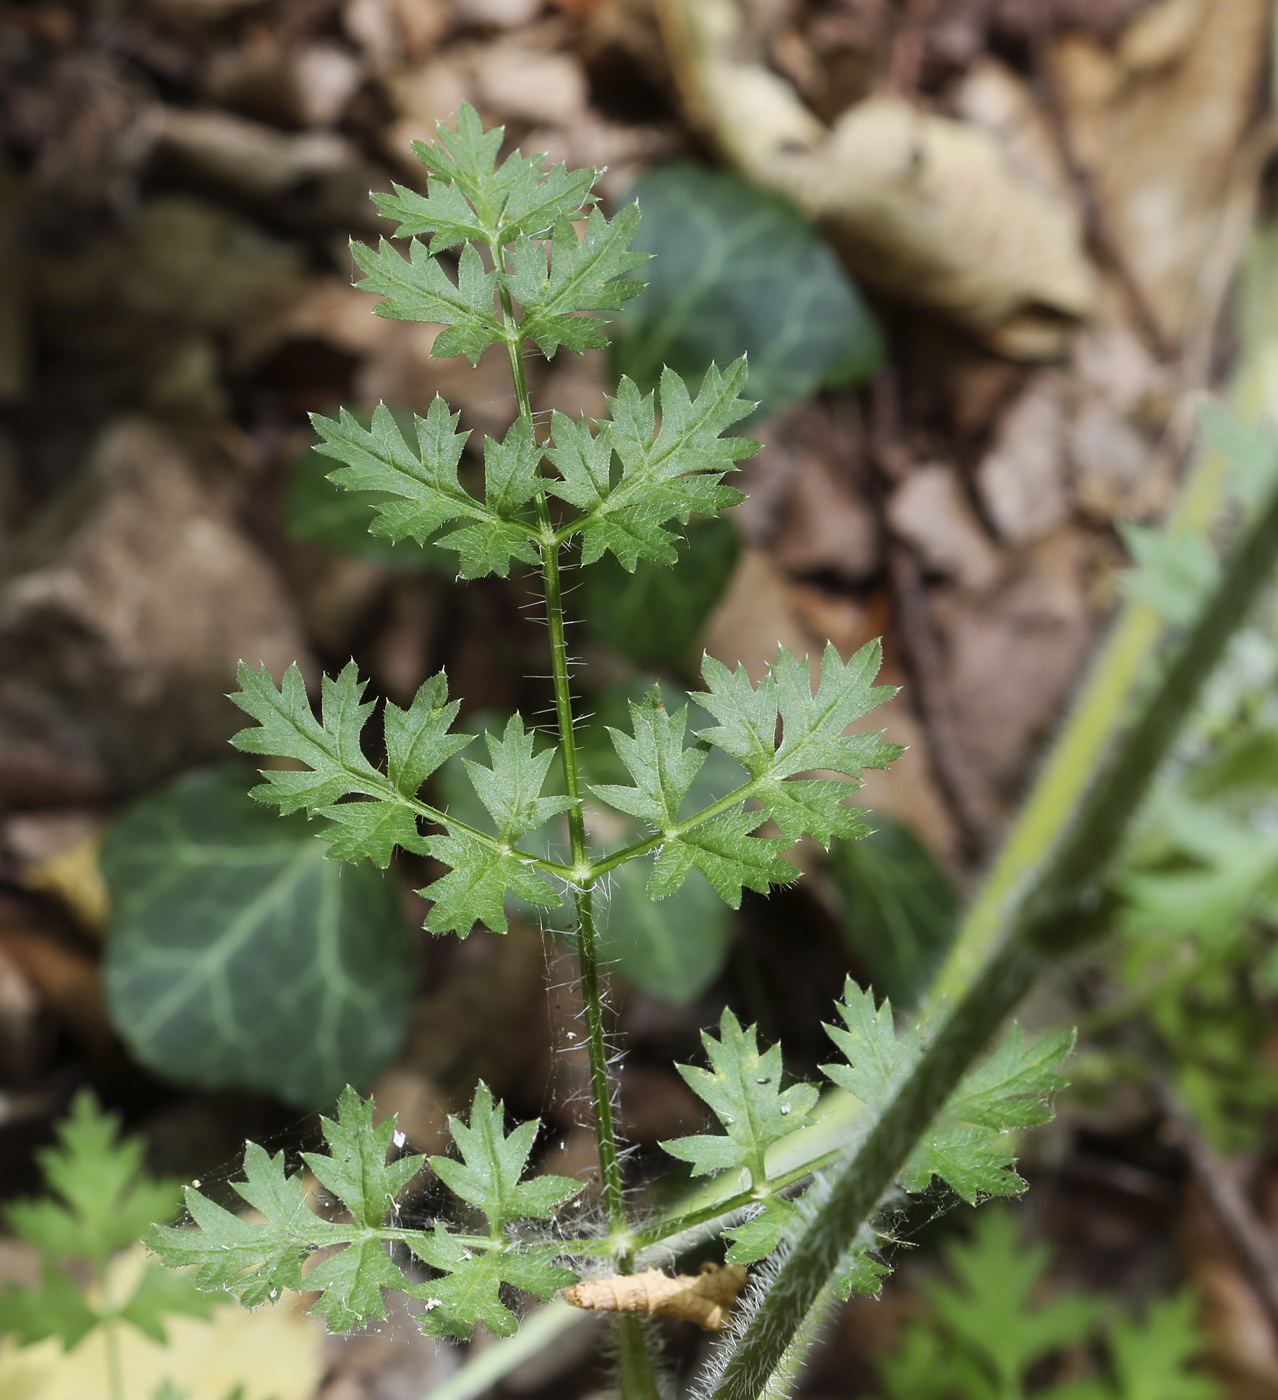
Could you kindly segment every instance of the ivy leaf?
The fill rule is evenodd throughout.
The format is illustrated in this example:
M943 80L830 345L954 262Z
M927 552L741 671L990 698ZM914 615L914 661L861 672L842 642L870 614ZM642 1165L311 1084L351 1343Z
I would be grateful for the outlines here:
M357 1223L377 1230L394 1207L396 1197L423 1165L425 1157L409 1155L388 1163L387 1158L395 1132L394 1117L375 1125L373 1099L364 1100L348 1084L341 1094L336 1119L321 1117L321 1127L330 1152L302 1154L319 1182L345 1205Z
M430 855L455 868L418 893L433 903L424 925L428 931L439 933L455 932L464 939L477 922L499 933L505 933L508 927L504 904L507 891L541 908L560 907L562 898L526 857L517 852L495 849L462 832L427 837L424 843Z
M387 298L374 308L375 314L391 319L433 323L445 326L433 343L430 355L441 359L464 354L473 367L488 346L505 341L506 333L496 315L497 273L486 270L475 248L468 243L460 256L455 284L423 244L414 239L410 244L409 259L405 259L383 238L376 250L351 240L351 256L366 276L356 286Z
M426 1335L469 1340L477 1320L500 1336L512 1336L518 1328L518 1318L501 1302L500 1287L507 1284L546 1300L557 1290L579 1281L574 1271L555 1265L553 1248L510 1247L476 1252L437 1226L433 1233L417 1235L409 1246L427 1265L446 1272L443 1276L407 1289L410 1296L426 1301L426 1310L417 1317Z
M608 400L612 418L600 423L593 440L586 425L558 414L553 421L554 445L548 454L563 480L547 484L547 490L581 510L582 562L588 565L610 551L629 572L641 558L672 565L677 557L674 534L666 527L672 519L685 525L693 514L710 515L745 498L740 492L721 483L724 474L758 450L760 444L724 433L748 414L754 405L738 396L746 376L744 361L738 361L724 373L712 366L693 400L682 379L670 369L661 375L659 431L654 394L642 394L631 379L621 379L616 397ZM614 481L612 453L616 453L621 468Z
M548 359L563 345L575 353L609 344L598 324L584 314L616 309L643 289L644 284L625 275L647 262L650 255L633 251L631 247L639 222L638 207L630 203L609 220L598 208L592 211L579 238L571 220L561 217L556 221L549 251L549 272L546 245L527 240L515 243L507 255L509 270L500 276L503 284L523 309L518 331L522 340L532 340Z
M478 795L495 822L500 839L510 844L552 817L574 805L574 800L564 795L540 796L550 765L559 752L556 747L547 747L537 754L533 752L533 733L525 730L522 718L516 713L509 718L501 739L488 732L484 735L492 762L491 769L467 759L462 760Z
M820 389L847 385L870 376L883 357L883 335L832 248L790 202L732 173L682 161L655 165L645 172L631 191L643 215L636 246L654 255L647 290L626 309L614 330L613 371L628 374L647 389L667 364L695 383L708 365L749 355L749 397L761 400L759 417L770 416L787 405L808 400Z
M633 736L609 726L614 748L635 781L635 787L610 784L593 785L590 790L609 805L649 822L664 831L676 823L679 807L705 761L705 751L683 747L689 707L685 706L672 715L667 713L659 686L653 686L639 704L629 704Z
M652 898L660 899L682 887L692 869L700 870L725 902L735 908L740 908L743 887L766 893L772 884L787 883L797 878L798 870L781 857L791 843L779 838L753 836L764 816L758 811L732 811L664 841L646 889Z
M581 1183L561 1176L543 1175L520 1181L540 1125L536 1119L517 1126L508 1136L504 1131L504 1104L494 1102L490 1090L481 1082L475 1092L468 1125L451 1115L448 1126L463 1160L434 1156L429 1161L436 1174L455 1194L484 1213L494 1238L500 1238L508 1222L518 1219L551 1219L557 1207L581 1191Z
M710 1071L680 1064L677 1068L689 1087L710 1106L726 1131L723 1135L701 1134L661 1143L667 1153L692 1164L694 1176L729 1170L748 1170L756 1186L766 1179L765 1152L772 1143L805 1124L818 1096L816 1086L800 1082L782 1090L783 1068L779 1044L760 1054L757 1043L757 1027L742 1028L731 1010L722 1011L718 1039L704 1030L701 1038L711 1065Z

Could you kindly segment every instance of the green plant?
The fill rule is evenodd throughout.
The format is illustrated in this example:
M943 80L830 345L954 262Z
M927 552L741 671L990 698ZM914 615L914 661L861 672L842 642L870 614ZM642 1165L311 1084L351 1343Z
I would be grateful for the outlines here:
M454 550L464 578L529 565L543 575L559 742L543 748L518 714L484 738L487 762L461 758L478 805L474 821L422 796L423 784L474 739L450 729L458 711L441 672L403 709L388 703L382 713L385 769L368 760L365 733L374 712L353 666L323 683L318 718L295 668L278 689L266 671L243 667L237 702L258 724L236 738L240 749L294 765L264 769L259 800L322 819L330 856L386 867L398 847L448 868L426 888L428 930L465 937L476 922L505 932L508 900L550 912L576 944L588 1042L605 1221L571 1205L579 1183L527 1172L538 1129L525 1123L507 1135L503 1109L481 1085L466 1123L451 1122L460 1159L433 1158L429 1166L457 1198L459 1222L401 1225L395 1201L426 1163L418 1156L387 1161L394 1130L350 1089L323 1128L329 1149L305 1160L349 1218L322 1218L283 1161L250 1144L238 1192L259 1218L240 1217L188 1190L193 1229L158 1228L150 1240L163 1259L252 1303L303 1283L333 1328L384 1316L383 1287L420 1299L427 1333L467 1337L477 1320L507 1336L518 1326L504 1287L546 1297L592 1268L622 1274L726 1234L731 1265L765 1264L701 1390L723 1400L784 1393L831 1299L879 1287L876 1218L903 1193L944 1186L968 1201L1020 1191L1010 1131L1046 1120L1069 1034L1026 1045L1016 1028L982 1059L1003 1021L1052 956L1079 946L1108 926L1103 877L1171 741L1269 573L1278 547L1278 498L1268 494L1189 630L1172 639L1159 678L1134 705L1124 740L1110 752L1094 737L1082 772L1048 767L1066 797L1046 820L1034 805L962 930L915 1027L899 1032L889 1005L849 983L830 1034L841 1059L824 1068L834 1085L808 1135L793 1130L818 1114L815 1086L785 1083L781 1054L728 1013L705 1043L710 1068L683 1071L724 1128L666 1144L710 1185L653 1222L630 1218L616 1134L599 962L599 919L608 877L652 856L647 893L670 897L697 871L727 904L796 877L783 853L805 834L826 845L867 833L846 800L863 768L886 765L897 752L878 735L845 731L891 693L873 684L880 654L875 643L845 662L830 646L815 680L807 662L783 651L759 685L708 657L696 702L713 720L688 740L689 708L670 711L656 688L629 706L629 728L611 732L622 782L584 783L564 624L561 571L568 547L587 567L610 553L625 570L676 559L679 527L742 499L723 479L755 445L725 433L748 414L744 364L707 371L695 395L667 368L654 396L623 378L603 423L553 416L548 442L538 442L522 357L604 344L594 316L637 293L636 208L590 213L592 176L517 155L496 163L502 137L466 106L436 145L416 147L430 178L425 196L403 188L376 201L412 241L407 261L388 244L353 250L382 315L441 323L433 353L477 358L493 344L507 349L520 414L504 439L484 442L482 494L471 493L459 473L466 437L441 399L405 435L384 407L365 425L348 413L315 422L339 486L372 493L373 533ZM655 1397L658 1387L637 1317L619 1314L619 1382L624 1397ZM597 803L644 824L641 834L616 851L591 848L588 817ZM701 807L688 798L711 753L737 767L724 790ZM567 818L567 850L546 846L547 824ZM440 256L461 245L454 282ZM543 791L557 765L563 791Z
M50 1194L14 1202L4 1209L5 1220L17 1236L40 1250L42 1281L38 1287L10 1284L0 1294L0 1332L23 1344L56 1337L68 1351L98 1329L105 1334L108 1372L106 1380L111 1400L125 1400L126 1391L120 1363L118 1332L127 1323L161 1344L166 1341L165 1320L176 1314L207 1318L220 1300L183 1277L150 1262L125 1296L113 1296L112 1260L155 1222L172 1218L181 1203L179 1183L151 1177L142 1170L142 1141L120 1137L118 1119L102 1111L88 1090L80 1092L58 1130L58 1143L38 1156ZM85 1271L93 1283L87 1288L83 1281Z
M968 1238L949 1240L943 1251L953 1279L933 1279L923 1286L932 1314L907 1326L893 1352L879 1364L885 1400L1022 1400L1031 1393L1041 1400L1213 1400L1220 1388L1189 1366L1207 1347L1195 1317L1196 1300L1190 1291L1151 1303L1142 1318L1118 1315L1102 1298L1063 1291L1042 1299L1042 1287L1050 1262L1047 1248L1026 1245L1016 1222L1007 1211L990 1210L974 1220ZM1082 1350L1104 1337L1105 1374L1028 1386L1030 1372L1041 1373L1066 1350L1082 1360Z

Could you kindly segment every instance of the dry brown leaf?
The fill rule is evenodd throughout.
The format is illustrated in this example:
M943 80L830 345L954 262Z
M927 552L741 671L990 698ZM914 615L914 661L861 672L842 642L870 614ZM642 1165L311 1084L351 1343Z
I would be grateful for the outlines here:
M151 1397L167 1378L190 1400L222 1400L238 1385L243 1385L243 1400L310 1400L323 1373L322 1334L314 1319L304 1317L295 1294L249 1311L229 1302L205 1321L179 1316L167 1320L168 1345L160 1346L129 1325L118 1329L120 1364L130 1396ZM105 1334L99 1329L68 1353L53 1339L27 1346L5 1345L0 1352L0 1400L110 1400ZM114 1260L110 1270L117 1296L121 1296L148 1259L140 1246Z
M721 1331L731 1309L747 1280L747 1270L739 1266L707 1264L699 1275L666 1275L654 1268L636 1275L617 1275L581 1283L563 1290L563 1300L582 1309L657 1314L695 1323L704 1330Z
M1070 329L1094 304L1094 273L1083 251L1081 223L1073 204L1023 175L989 131L919 110L897 97L872 96L845 111L828 131L803 104L790 85L755 59L740 56L747 37L737 0L659 0L658 8L680 91L693 119L748 178L788 196L821 223L853 272L866 283L950 314L1005 354L1027 358L1051 358L1061 353Z
M1088 172L1112 233L1165 335L1174 340L1184 331L1204 258L1216 232L1235 154L1252 118L1258 84L1266 66L1268 0L1163 0L1140 13L1126 28L1114 52L1081 32L1062 35L1054 55L1064 116L1075 152Z

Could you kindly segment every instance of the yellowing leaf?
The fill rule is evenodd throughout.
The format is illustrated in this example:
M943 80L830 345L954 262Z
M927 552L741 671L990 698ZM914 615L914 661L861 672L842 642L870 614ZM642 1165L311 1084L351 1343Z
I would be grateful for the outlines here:
M168 1321L169 1346L160 1346L130 1326L118 1329L121 1364L128 1400L148 1400L167 1379L190 1400L222 1400L241 1384L244 1400L311 1400L323 1374L322 1329L305 1316L297 1295L287 1295L278 1303L247 1311L232 1303L218 1308L207 1321L175 1316ZM112 1400L107 1386L106 1337L100 1329L68 1353L53 1339L27 1346L0 1346L0 1400ZM110 1281L113 1291L126 1291L151 1258L138 1246L119 1257L112 1266Z

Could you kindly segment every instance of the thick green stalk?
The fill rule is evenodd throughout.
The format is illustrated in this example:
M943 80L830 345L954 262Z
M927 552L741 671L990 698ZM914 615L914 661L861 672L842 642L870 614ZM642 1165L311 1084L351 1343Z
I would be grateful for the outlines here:
M993 949L950 1012L939 1017L939 1029L913 1071L890 1099L836 1181L827 1202L797 1242L730 1359L713 1394L714 1400L756 1400L858 1231L890 1190L911 1151L970 1065L1032 983L1048 955L1059 955L1103 931L1102 879L1165 756L1231 638L1243 622L1278 560L1278 492L1276 488L1245 534L1195 625L1185 636L1122 741L1067 816L1060 836L1043 867L1012 890L993 934Z

